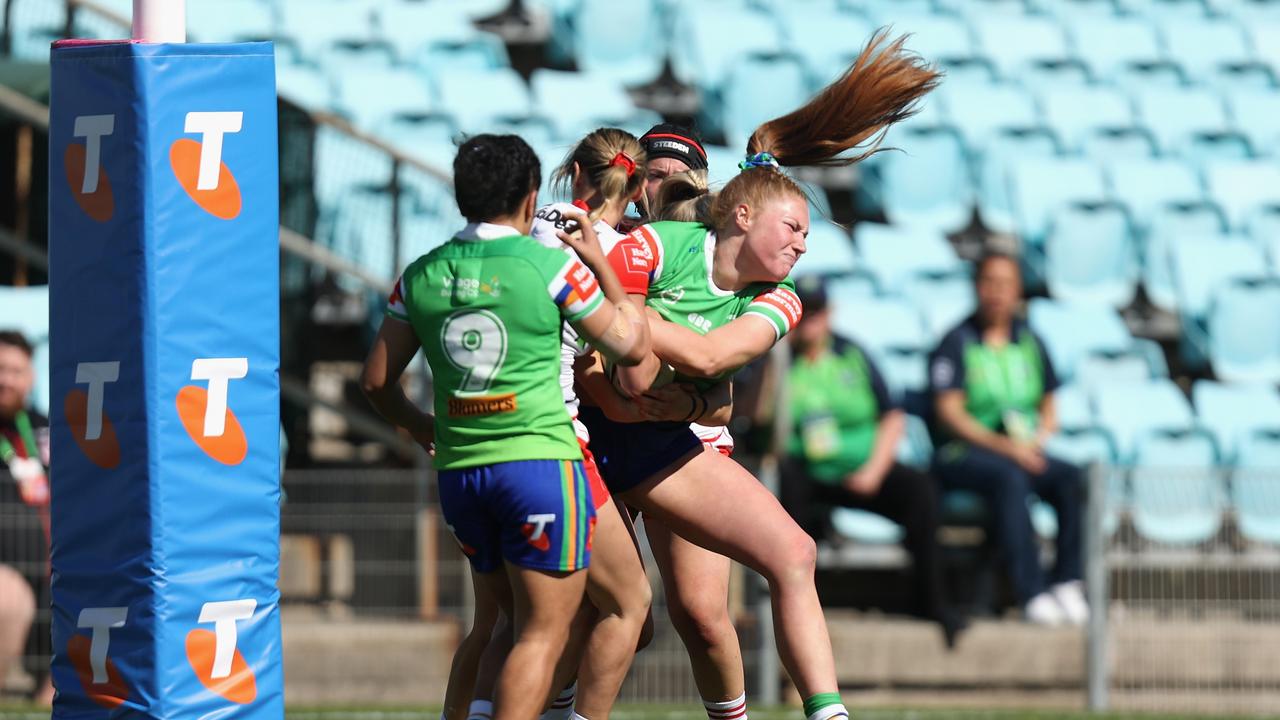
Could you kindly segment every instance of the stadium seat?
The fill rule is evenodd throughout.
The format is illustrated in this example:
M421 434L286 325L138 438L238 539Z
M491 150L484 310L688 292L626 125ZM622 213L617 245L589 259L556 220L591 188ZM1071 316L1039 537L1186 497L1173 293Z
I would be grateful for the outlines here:
M890 545L900 543L905 535L903 528L885 517L866 511L852 508L834 508L831 518L833 529L842 536L856 542L871 545Z
M1174 66L1165 62L1156 30L1148 21L1137 17L1110 17L1091 15L1083 16L1075 15L1067 19L1069 34L1077 56L1086 64L1094 78L1101 82L1111 82L1126 86L1157 84L1165 85L1176 84L1181 81L1180 71Z
M1119 308L1127 307L1135 297L1138 281L1138 267L1129 220L1122 208L1115 204L1094 205L1078 203L1059 210L1053 214L1045 243L1046 281L1051 296L1068 301L1101 303Z
M1226 96L1234 127L1245 136L1256 154L1274 156L1280 149L1280 95L1273 90L1262 90L1248 88L1232 90Z
M1159 26L1167 57L1176 60L1192 82L1223 86L1268 88L1273 85L1274 80L1268 67L1254 58L1249 41L1242 26L1232 19L1222 18L1174 18L1166 18Z
M460 70L437 76L436 82L440 106L452 113L459 127L465 132L478 132L502 121L529 117L531 107L529 93L524 82L516 72L508 67L484 71L466 71Z
M390 193L380 189L357 189L345 194L338 205L330 248L341 257L359 266L373 275L390 280L397 276L403 266L402 260L394 255L394 249L392 218L393 206ZM407 215L410 208L403 208L402 212Z
M807 101L809 97L807 71L798 58L783 55L779 56L748 56L739 59L729 71L724 83L722 112L719 123L730 147L744 147L757 126L772 118L787 114ZM769 88L769 92L762 92L760 88Z
M1054 212L1073 203L1102 203L1107 199L1106 183L1101 168L1091 161L1066 158L1030 158L1016 162L1011 168L1009 179L1018 233L1027 244L1041 246Z
M1226 381L1280 383L1280 280L1256 279L1236 279L1218 288L1207 317L1209 359L1217 377Z
M1108 431L1115 442L1118 462L1125 463L1132 460L1139 440L1150 432L1163 430L1184 431L1194 429L1195 422L1190 404L1176 384L1166 378L1144 382L1121 382L1094 388L1093 395L1095 417L1100 427Z
M574 142L598 127L616 127L626 122L637 110L625 87L612 78L588 73L570 72L540 68L533 72L530 83L537 114L548 119L555 127L557 137L567 142Z
M1175 159L1125 159L1105 165L1112 197L1127 209L1138 233L1144 235L1149 230L1157 210L1176 203L1194 203L1203 200L1204 194L1199 177L1191 165Z
M627 85L640 84L655 79L661 70L665 50L662 17L655 0L637 0L633 2L618 2L614 0L580 0L580 4L574 12L573 39L576 63L581 70L608 77ZM618 32L618 28L626 28L627 32Z
M1252 215L1266 205L1280 204L1280 167L1270 162L1258 160L1246 161L1221 161L1208 164L1205 169L1207 195L1224 210L1229 229L1233 231L1242 231L1247 228Z
M305 58L318 61L324 59L330 47L339 43L367 43L375 40L373 19L372 4L366 0L278 0L279 24L276 29L276 36L298 48Z
M785 51L782 39L772 19L764 13L742 8L727 12L715 3L690 3L681 6L676 24L676 36L673 47L673 61L675 69L681 78L707 92L718 93L733 67L744 57L755 54L770 54Z
M1225 223L1221 210L1211 202L1203 202L1166 205L1154 212L1146 238L1143 267L1143 286L1148 298L1155 306L1168 311L1176 311L1178 306L1177 290L1174 278L1172 246L1179 237L1215 238L1225 233Z
M1007 128L1021 129L1038 127L1040 123L1033 96L1020 87L1012 84L946 82L941 87L944 115L958 130L970 153L982 153L1002 129Z
M1207 10L1203 0L1116 0L1117 8L1122 12L1127 14L1144 16L1150 18L1159 18L1172 16L1193 19L1204 17Z
M979 216L984 226L993 232L1012 233L1017 227L1009 176L1013 165L1031 158L1053 158L1059 154L1059 143L1050 130L1044 128L1031 131L1011 131L1002 133L980 158L975 158L978 186L977 205Z
M305 109L313 111L330 111L334 109L334 92L330 78L318 69L312 66L282 62L278 58L276 72L277 90L280 96Z
M185 4L186 22L190 40L194 42L208 43L265 40L272 36L275 20L272 4L256 0L191 0Z
M1280 544L1280 481L1276 474L1276 468L1280 466L1280 429L1274 426L1265 431L1257 431L1243 440L1240 448L1238 468L1232 478L1232 490L1231 497L1237 524L1243 536L1248 540L1275 545Z
M1163 153L1195 155L1212 153L1212 143L1231 134L1230 122L1220 97L1205 88L1172 88L1152 87L1138 91L1136 97L1139 117L1155 138Z
M1089 427L1071 428L1064 424L1063 429L1049 438L1044 448L1047 455L1078 465L1087 471L1096 463L1106 475L1107 496L1103 519L1103 531L1108 537L1113 536L1119 526L1120 510L1129 504L1124 472L1114 466L1115 460L1113 445L1108 434L1103 430ZM1038 518L1033 514L1033 523L1037 523L1037 532L1044 537L1056 536L1056 520L1051 509L1042 503L1037 503L1032 513L1040 513ZM1055 394L1058 409L1062 408L1061 391Z
M835 277L828 281L826 288L831 305L839 312L839 308L849 305L855 305L861 301L874 298L879 294L875 280L870 274L856 271L854 273ZM803 265L798 265L797 270L801 269Z
M921 317L914 307L904 299L874 298L859 300L852 298L839 304L833 315L833 331L859 341L873 356L893 391L923 390L925 383L925 367L926 353L932 343L924 328Z
M1044 343L1058 377L1065 382L1075 375L1076 362L1091 353L1121 353L1132 347L1132 337L1115 309L1101 305L1069 303L1045 298L1033 298L1028 305L1028 319L1031 327Z
M813 274L842 274L854 271L857 263L852 243L847 229L811 212L809 234L806 240L806 251L797 264L797 272Z
M927 469L930 465L933 453L933 446L927 425L923 419L915 415L907 414L905 420L904 442L900 443L897 455L899 462L921 469Z
M1246 23L1246 31L1249 35L1256 57L1271 68L1274 73L1280 73L1280 15L1263 20L1255 20Z
M15 330L22 333L35 350L33 361L35 376L35 385L32 390L31 400L36 409L45 414L49 412L50 386L49 345L50 324L49 313L49 286L30 286L26 287L0 286L0 328Z
M972 24L979 51L993 63L1001 77L1008 79L1017 79L1035 74L1037 70L1048 64L1070 62L1074 55L1060 26L1052 19L1042 17L995 14L975 18Z
M1127 351L1122 353L1094 353L1080 358L1076 363L1074 381L1087 390L1091 391L1109 384L1123 382L1145 382L1153 377L1146 358L1137 352Z
M927 274L944 274L962 270L963 266L953 247L940 232L921 227L884 225L876 223L864 222L855 226L854 243L866 269L875 274L883 291L889 294L897 294L913 276Z
M900 128L892 140L893 146L901 148L902 152L886 153L881 160L883 202L885 215L891 223L918 225L946 232L958 231L970 222L972 210L971 182L961 140L950 128L918 126Z
M973 281L968 268L951 272L919 274L906 280L901 289L901 294L915 305L924 318L926 328L933 337L940 337L977 309Z
M863 49L875 28L859 15L842 11L835 7L812 2L806 3L793 1L773 4L772 13L779 22L781 31L786 40L784 46L802 60L810 79L810 87L817 88L835 79ZM776 85L765 85L776 90L781 89Z
M1060 385L1053 394L1055 410L1060 428L1064 431L1073 431L1088 430L1096 427L1091 406L1091 401L1088 388L1080 384L1073 382Z
M1135 528L1142 537L1160 544L1178 546L1201 544L1211 541L1221 527L1225 499L1221 480L1215 469L1215 452L1212 440L1206 433L1195 431L1159 431L1142 436L1137 443L1131 480L1132 494L1131 514Z
M910 33L909 48L927 60L936 63L946 71L948 83L959 83L971 81L990 82L995 80L995 73L991 63L978 52L967 24L958 16L941 14L903 11L895 2L895 7L888 7L880 12L870 11L871 24L876 27L890 26L894 34Z
M374 72L358 67L336 75L337 93L337 107L358 127L365 131L371 131L381 125L395 119L421 117L430 114L435 108L426 80L417 70L392 68Z
M1273 385L1253 383L1224 383L1207 380L1196 380L1192 388L1192 397L1198 424L1212 434L1219 449L1221 461L1233 465L1237 460L1242 447L1254 432L1280 429L1280 394Z
M1177 307L1185 319L1202 319L1206 317L1213 297L1218 288L1236 278L1257 276L1266 266L1261 250L1251 242L1236 236L1197 237L1188 235L1175 239L1170 247L1177 297Z
M1089 139L1106 131L1135 130L1133 110L1128 97L1117 89L1099 86L1069 86L1051 86L1038 94L1045 125L1051 129L1068 152L1079 152Z
M410 2L405 0L384 0L375 7L378 37L389 43L402 63L409 63L420 57L428 48L439 43L461 43L475 36L478 32L464 12L449 11L439 3Z
M452 160L455 142L458 138L458 129L449 116L437 114L424 117L406 117L394 118L379 125L376 129L376 135L390 143L400 151L424 162L432 163L440 167L448 167Z
M316 132L314 159L314 177L316 197L320 212L320 225L316 232L316 239L323 242L327 240L339 203L347 194L360 189L387 187L391 181L392 166L390 158L384 153L337 130L321 125Z

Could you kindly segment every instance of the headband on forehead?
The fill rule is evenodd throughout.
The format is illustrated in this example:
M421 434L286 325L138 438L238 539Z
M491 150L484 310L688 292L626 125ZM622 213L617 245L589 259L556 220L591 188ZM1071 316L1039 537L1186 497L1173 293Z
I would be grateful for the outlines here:
M677 126L669 124L662 124L655 127L641 137L640 141L650 160L665 157L675 159L684 163L692 170L706 169L708 165L706 151L694 133L685 131Z
M769 167L775 169L780 169L780 165L774 156L767 152L762 152L749 156L739 163L740 170L745 171L752 168L761 167Z

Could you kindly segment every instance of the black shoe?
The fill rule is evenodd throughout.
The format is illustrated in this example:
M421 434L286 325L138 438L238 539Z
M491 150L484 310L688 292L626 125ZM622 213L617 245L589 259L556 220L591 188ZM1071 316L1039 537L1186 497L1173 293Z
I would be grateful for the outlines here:
M940 611L936 620L942 629L946 646L949 651L954 650L960 636L969 626L968 619L954 609L948 608Z

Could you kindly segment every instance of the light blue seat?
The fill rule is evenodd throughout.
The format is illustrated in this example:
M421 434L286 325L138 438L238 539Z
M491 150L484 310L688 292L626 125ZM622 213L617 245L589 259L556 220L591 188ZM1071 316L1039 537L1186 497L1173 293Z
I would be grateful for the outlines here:
M960 83L946 82L941 87L945 117L956 127L969 150L980 154L990 145L1002 128L1032 128L1041 125L1033 96L1017 85L986 83Z
M806 239L806 251L796 265L796 271L802 274L841 274L851 272L857 267L857 263L852 243L847 229L810 212L810 232Z
M346 194L339 203L334 223L331 248L339 256L377 276L393 280L404 266L401 260L395 256L394 236L392 222L393 206L390 193L382 190L359 189Z
M911 33L908 48L930 62L936 63L947 72L947 83L959 83L968 81L989 82L995 80L994 69L989 61L978 52L968 25L960 18L954 15L929 12L905 11L896 6L884 8L880 12L870 11L869 16L874 27L890 26L895 34Z
M885 225L877 223L864 222L855 226L854 243L866 269L875 274L882 289L889 294L897 294L913 276L925 274L941 274L963 270L963 265L950 242L939 232L922 227Z
M452 4L413 2L402 0L384 0L375 6L378 36L391 45L401 62L410 62L430 47L439 43L463 43L478 33L466 13L450 8Z
M32 404L42 413L48 414L50 395L49 390L50 374L48 345L50 331L49 308L49 289L46 285L24 287L0 286L0 329L16 330L22 334L34 348L33 365L35 380L31 395Z
M792 2L774 3L772 13L779 22L781 31L786 40L785 46L801 59L815 89L834 79L833 69L847 68L864 47L875 28L861 16L839 10L835 7L811 2ZM765 84L775 90L783 89L775 85Z
M1143 382L1154 378L1146 358L1137 352L1127 351L1122 353L1096 353L1080 358L1076 366L1075 381L1091 391L1114 383L1133 382Z
M1159 26L1167 57L1174 59L1182 66L1191 81L1198 83L1266 88L1274 84L1269 68L1255 59L1243 27L1234 20L1226 18L1175 18L1164 19Z
M930 464L934 449L928 428L924 420L916 415L906 414L905 421L904 441L899 444L897 455L898 461L919 469L927 469Z
M1101 168L1092 161L1067 158L1030 158L1015 163L1011 168L1009 179L1018 233L1030 245L1041 245L1055 212L1073 203L1102 203L1107 199L1106 183Z
M355 125L365 131L371 131L383 124L395 119L421 117L434 112L435 106L426 79L417 71L405 68L391 68L370 73L367 69L354 69L337 75L337 104L342 113L352 120Z
M1225 383L1208 380L1196 380L1192 388L1192 397L1198 423L1214 436L1222 461L1228 464L1236 463L1242 447L1257 430L1280 429L1280 395L1274 386L1256 383Z
M454 141L458 139L458 130L450 117L438 114L425 117L403 117L393 118L379 125L376 131L377 136L392 144L399 150L424 162L432 163L441 168L447 168L451 166Z
M946 232L958 231L968 224L972 215L972 200L971 181L961 140L953 130L943 127L916 126L899 129L891 143L903 151L886 153L881 159L883 201L885 214L891 223L923 226Z
M47 62L50 58L50 43L65 36L66 14L66 3L52 3L45 0L14 0L8 18L12 57L17 60ZM123 37L128 34L125 27L116 36ZM84 15L88 13L81 12L77 15Z
M1082 16L1096 17L1100 19L1108 19L1115 15L1116 9L1113 0L1027 0L1026 4L1029 11L1050 15L1065 20Z
M720 145L707 144L703 146L707 153L708 169L708 182L713 190L722 188L724 184L735 177L741 172L738 163L745 158L745 146L728 147Z
M1100 471L1106 473L1106 501L1103 518L1103 531L1108 537L1113 536L1119 526L1120 510L1130 504L1124 472L1114 466L1114 450L1109 435L1103 430L1090 427L1069 428L1064 424L1063 429L1049 438L1045 446L1046 454L1087 469L1094 464L1101 466ZM1056 518L1050 506L1038 501L1033 508L1033 523L1042 537L1056 537ZM1055 395L1058 408L1062 406L1061 389Z
M1132 345L1132 337L1116 310L1103 305L1071 303L1043 298L1033 298L1028 304L1028 320L1032 329L1042 339L1058 377L1065 381L1074 377L1077 361L1091 353L1122 353Z
M1215 468L1215 451L1212 439L1201 431L1151 432L1138 439L1134 456L1134 469L1131 477L1132 495L1131 514L1135 528L1141 536L1156 543L1175 546L1197 545L1211 541L1221 528L1225 498L1221 479Z
M938 274L934 273L918 274L905 280L900 290L901 294L915 305L924 318L926 330L934 337L939 338L976 309L973 281L968 268Z
M452 113L458 125L465 130L477 130L507 120L529 117L531 106L528 89L519 75L511 68L499 68L486 71L470 71L460 70L437 76L436 82L440 107Z
M358 190L388 186L391 180L392 166L389 155L330 127L320 126L316 133L314 156L314 178L316 197L320 211L320 223L316 230L317 240L325 241L332 231L338 204L347 194ZM449 163L453 160L450 154Z
M1244 23L1248 26L1263 22L1273 22L1280 19L1280 7L1270 0L1205 0L1213 14L1236 19Z
M1127 14L1138 15L1154 19L1166 17L1182 17L1190 19L1197 19L1205 16L1207 9L1203 0L1116 0L1117 9Z
M272 37L275 20L272 4L261 0L190 0L185 4L186 22L190 41L205 43L264 40Z
M1128 86L1135 85L1137 80L1150 81L1152 75L1164 75L1162 83L1157 76L1158 84L1172 84L1181 81L1179 70L1168 64L1163 71L1157 70L1165 60L1158 35L1153 25L1144 19L1136 17L1110 17L1090 15L1086 16L1076 15L1067 19L1069 33L1074 49L1096 79L1103 82L1113 82ZM1143 67L1151 69L1144 72Z
M1126 214L1117 204L1104 205L1076 205L1063 208L1054 214L1045 242L1046 280L1050 295L1067 301L1100 303L1119 308L1127 307L1134 300L1138 283L1138 267L1131 229Z
M891 389L898 392L923 389L925 382L925 355L932 342L925 330L920 315L910 303L902 299L884 298L874 298L862 300L851 299L834 306L833 331L859 341L867 350L881 369Z
M1128 97L1117 89L1099 86L1067 86L1050 86L1039 94L1039 100L1044 119L1044 124L1054 132L1066 150L1072 152L1079 152L1089 140L1105 131L1135 128L1133 110Z
M1205 170L1207 195L1224 210L1229 228L1234 231L1243 231L1248 225L1251 215L1265 205L1274 205L1280 203L1280 166L1270 162L1258 160L1244 161L1221 161L1209 164Z
M1231 500L1236 516L1237 525L1244 537L1252 541L1275 545L1280 543L1280 428L1273 427L1266 431L1256 432L1244 440L1240 449L1239 466L1231 480Z
M1262 62L1266 64L1275 72L1280 72L1280 13L1275 16L1268 18L1251 20L1246 23L1246 30L1249 34L1256 57Z
M1052 131L1042 128L1031 131L1004 132L976 162L976 175L978 179L977 208L983 225L992 232L1013 233L1017 228L1017 220L1014 211L1010 177L1013 166L1030 158L1055 158L1059 153L1059 143Z
M1125 463L1133 461L1139 441L1153 431L1167 430L1184 431L1195 429L1195 422L1190 403L1179 388L1170 380L1158 379L1145 382L1122 382L1096 388L1093 393L1095 417L1099 426L1109 432L1115 443L1118 462Z
M1246 137L1256 154L1275 156L1280 147L1280 95L1272 90L1246 88L1231 90L1226 96L1234 127Z
M1136 97L1139 118L1152 133L1162 152L1167 154L1206 155L1214 151L1213 146L1232 134L1230 122L1221 99L1218 95L1204 88L1178 88L1150 87L1137 92Z
M478 71L509 67L510 63L505 46L499 36L486 32L476 32L465 40L452 41L440 40L426 45L413 60L412 64L424 70L434 78L459 70Z
M289 42L299 49L303 56L312 60L323 60L329 48L338 43L366 43L374 40L373 5L367 0L277 0L279 11L279 23L276 29L276 36Z
M833 529L842 536L860 543L871 545L890 545L900 543L906 534L901 526L882 516L863 510L842 507L833 509L831 518Z
M1174 159L1126 159L1106 164L1106 170L1112 197L1127 209L1138 233L1144 235L1150 228L1156 212L1169 204L1199 202L1205 197L1200 179L1192 166L1182 161Z
M1143 285L1148 298L1155 306L1168 311L1177 311L1178 299L1173 267L1173 244L1181 237L1215 238L1225 233L1225 221L1221 210L1211 202L1204 201L1197 203L1169 204L1154 210L1146 238L1143 267Z
M744 147L757 126L770 119L784 115L805 103L809 96L806 69L798 58L787 56L748 56L739 59L729 71L724 83L722 112L720 123L730 147ZM768 92L761 92L762 87L770 88Z
M696 3L681 6L676 24L676 33L673 57L674 68L680 77L707 92L718 92L734 67L742 58L755 54L771 54L786 50L773 20L765 13L741 8L728 10L716 3Z
M661 14L654 0L638 0L634 2L618 2L614 0L583 0L574 14L573 41L577 65L581 70L610 77L624 84L640 84L655 79L660 72L665 48Z
M829 280L826 285L826 290L831 304L837 308L851 304L855 305L861 301L875 298L879 293L875 280L872 276L866 273L856 271L851 274L835 277ZM797 270L802 266L798 265Z
M532 72L531 87L537 114L547 118L555 127L557 136L566 141L576 141L589 132L600 127L616 127L626 122L637 110L624 86L611 77L586 73L570 72L540 68Z
M1266 265L1261 249L1251 242L1236 236L1197 237L1185 236L1174 240L1171 248L1178 309L1185 319L1203 320L1208 312L1215 292L1222 286L1236 278L1256 276Z
M1280 281L1273 279L1238 280L1219 287L1215 294L1207 319L1209 359L1218 378L1229 381L1271 383L1280 383Z
M1075 382L1071 382L1059 386L1053 393L1054 405L1059 425L1063 431L1073 431L1086 430L1096 427L1091 406L1091 400L1088 386Z
M401 250L400 265L403 267L451 239L457 232L463 228L466 222L455 210L451 213L440 214L413 213L401 219Z
M1001 77L1012 79L1030 75L1038 64L1060 62L1073 59L1073 54L1061 26L1050 18L1001 14L977 17L972 24L977 46L983 55L992 61Z
M276 80L277 90L280 96L308 110L317 111L331 111L334 107L334 90L330 78L318 69L312 66L284 62L280 62L278 56L276 72Z

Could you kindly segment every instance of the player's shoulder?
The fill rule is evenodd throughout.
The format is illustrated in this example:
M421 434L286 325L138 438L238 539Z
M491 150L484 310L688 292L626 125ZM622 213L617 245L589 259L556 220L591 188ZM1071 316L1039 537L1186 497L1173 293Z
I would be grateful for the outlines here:
M578 212L574 206L569 203L561 202L556 202L543 206L536 211L530 234L534 239L544 246L552 248L562 248L563 244L557 235L559 231L565 230L571 221L570 213Z
M699 223L693 222L665 221L658 221L639 227L638 231L646 230L654 236L656 240L669 247L703 242L708 231L706 227Z

